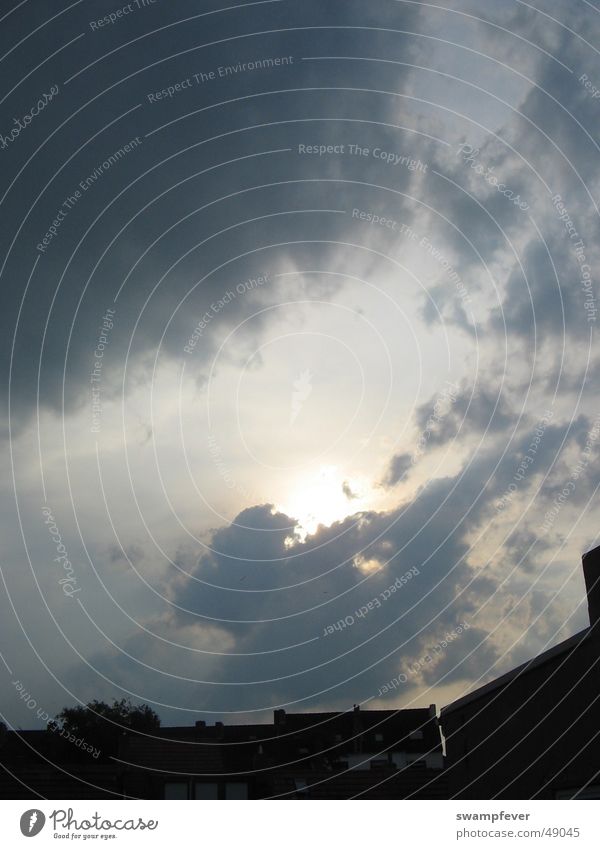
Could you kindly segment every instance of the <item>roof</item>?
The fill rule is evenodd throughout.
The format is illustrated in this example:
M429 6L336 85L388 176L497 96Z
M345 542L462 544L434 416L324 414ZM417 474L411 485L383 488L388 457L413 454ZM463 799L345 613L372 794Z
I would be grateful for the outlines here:
M530 671L558 658L575 648L589 636L590 628L586 628L564 641L552 647L531 660L526 662L466 695L446 706L441 709L441 719L454 712L494 691L502 688L520 676Z
M128 735L125 739L118 760L121 764L159 772L180 772L184 774L220 774L224 772L223 762L219 745L207 743L169 739L157 739Z
M267 769L280 769L294 763L296 769L314 760L335 761L348 752L371 752L403 749L407 753L441 751L441 739L434 710L425 708L375 711L352 710L341 713L277 713L273 724L235 726L223 725L161 728L154 736L128 734L121 737L118 761L123 765L159 773L218 775L244 774Z

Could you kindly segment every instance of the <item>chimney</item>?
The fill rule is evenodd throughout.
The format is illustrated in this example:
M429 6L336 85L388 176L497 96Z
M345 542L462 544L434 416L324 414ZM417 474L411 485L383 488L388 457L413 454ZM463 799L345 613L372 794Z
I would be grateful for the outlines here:
M583 555L582 562L587 595L590 624L590 626L596 625L600 620L600 545Z
M206 726L206 722L203 720L197 720L195 723L195 727L198 728L203 728Z
M363 727L359 704L354 704L352 714L351 712L352 722L352 733L354 738L353 745L353 749L356 754L362 752L363 746Z
M276 726L280 725L284 725L286 721L286 713L284 709L278 709L274 711L274 725Z
M223 722L221 721L216 721L215 723L215 727L218 728L223 728Z

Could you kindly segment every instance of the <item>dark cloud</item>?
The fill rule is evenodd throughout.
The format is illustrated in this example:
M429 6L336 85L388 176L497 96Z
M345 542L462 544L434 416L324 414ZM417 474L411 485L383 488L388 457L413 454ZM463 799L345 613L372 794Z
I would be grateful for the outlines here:
M353 491L351 486L348 481L344 481L342 485L342 490L344 494L348 500L356 500L359 496Z
M469 562L468 537L489 512L489 499L500 492L504 475L495 475L496 455L491 451L469 462L456 477L431 482L412 502L388 513L363 512L327 527L290 547L286 542L293 520L264 505L245 510L232 524L214 533L210 551L202 555L194 566L170 584L170 599L177 607L172 631L219 626L234 639L236 650L250 654L240 658L223 653L212 673L222 686L203 689L203 708L218 713L230 699L239 710L255 710L274 699L279 703L319 704L321 699L345 701L353 693L367 699L409 662L418 658L464 620L470 625L463 638L453 641L451 651L436 654L436 663L422 673L422 681L455 680L488 673L497 656L497 645L477 623L481 606L496 592L496 581L476 576ZM386 590L416 566L417 573L377 607L360 617L355 613ZM380 571L362 571L360 565L378 562ZM504 460L503 467L511 468L518 456L516 451ZM233 698L226 683L236 681Z
M496 394L491 387L483 386L471 387L464 385L457 389L443 387L438 394L418 408L415 416L417 429L427 435L427 442L433 446L442 445L460 436L466 436L473 433L484 435L488 433L507 433L510 427L515 425L516 420L515 411L500 389Z
M108 556L111 563L130 563L134 565L138 563L144 556L144 552L142 547L134 543L135 544L128 545L122 548L115 545L110 547L108 551Z
M252 4L251 9L204 15L189 1L173 9L165 4L124 17L113 28L98 34L89 30L90 15L102 16L104 3L83 6L61 20L61 38L87 33L68 50L49 78L64 87L43 124L32 124L18 151L35 157L11 193L11 225L0 234L5 277L12 281L0 320L0 365L6 378L10 362L14 429L28 419L37 402L56 411L75 409L86 403L100 320L109 306L117 309L104 373L104 392L116 394L125 380L124 359L128 350L128 372L151 366L159 342L164 355L185 360L183 348L200 320L232 288L236 296L206 329L194 352L193 368L202 371L227 331L252 315L242 334L259 336L270 315L254 315L261 307L295 295L280 284L238 296L234 286L268 271L272 278L293 263L332 267L336 248L323 243L324 227L329 239L347 241L335 216L302 210L331 209L364 204L365 181L387 185L392 171L373 158L365 166L360 157L301 157L297 144L377 144L395 150L411 141L386 124L396 105L387 96L364 93L334 89L381 88L381 69L375 64L330 66L323 86L323 65L301 60L305 54L330 55L342 34L348 47L366 41L375 56L397 40L384 26L392 20L398 30L416 20L419 11L406 7L382 16L354 2L329 10L314 1L298 7L280 3ZM147 95L199 73L271 56L293 56L290 65L218 77L173 97L150 103ZM68 196L82 192L41 255L36 249ZM132 152L104 171L102 162L136 136L143 140ZM18 105L36 99L42 80L35 77L19 88ZM397 92L404 71L400 66L387 68L388 89ZM395 169L394 188L404 189L413 177L407 169ZM163 25L162 35L139 35L140 15L155 29ZM11 125L16 102L0 113L2 129ZM78 185L100 165L101 174L85 192ZM308 297L323 295L323 281L308 282ZM51 3L36 5L36 17L50 16ZM135 32L135 49L126 49L121 39ZM40 193L39 173L48 174L48 186ZM16 167L17 149L2 153ZM326 285L330 293L342 284L329 278ZM91 82L99 97L88 105ZM14 36L12 21L5 34L8 44ZM66 163L65 140L75 156ZM113 120L136 105L140 106L120 121ZM63 119L67 128L48 137ZM25 289L35 259L39 266ZM92 62L94 67L64 83ZM377 189L367 204L379 204ZM113 58L103 58L109 41ZM217 104L232 101L228 110Z
M405 453L392 456L392 458L382 482L382 486L393 487L403 479L411 468L413 464L413 460L412 455Z

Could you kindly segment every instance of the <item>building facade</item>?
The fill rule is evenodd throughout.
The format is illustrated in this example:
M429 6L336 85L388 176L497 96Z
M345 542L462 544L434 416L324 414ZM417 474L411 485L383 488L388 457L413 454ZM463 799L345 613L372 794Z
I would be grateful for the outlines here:
M119 737L116 755L96 761L80 752L74 762L73 746L62 744L48 731L8 732L0 753L0 798L27 798L38 794L48 798L238 799L290 798L309 799L388 798L445 798L447 794L443 766L442 742L434 704L428 708L391 711L362 711L357 707L345 713L309 713L289 714L277 709L272 724L240 725L206 724L203 720L190 727L161 728L154 736L127 732Z

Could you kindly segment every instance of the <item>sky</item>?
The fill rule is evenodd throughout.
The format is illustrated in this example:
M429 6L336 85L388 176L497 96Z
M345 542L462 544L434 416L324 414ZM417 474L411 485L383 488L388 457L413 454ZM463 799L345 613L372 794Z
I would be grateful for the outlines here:
M2 471L0 478L0 718L11 728L40 728L64 706L124 697L153 706L165 725L270 721L273 711L388 709L445 705L588 626L581 554L599 544L600 414L597 332L600 94L600 10L590 1L453 0L444 5L398 0L261 0L250 3L26 0L3 5L0 20L0 204Z

